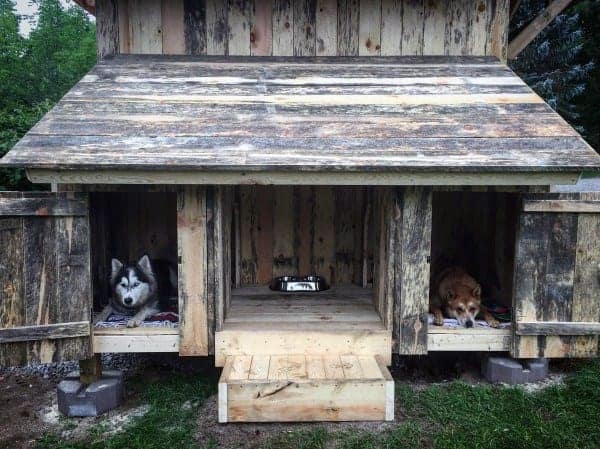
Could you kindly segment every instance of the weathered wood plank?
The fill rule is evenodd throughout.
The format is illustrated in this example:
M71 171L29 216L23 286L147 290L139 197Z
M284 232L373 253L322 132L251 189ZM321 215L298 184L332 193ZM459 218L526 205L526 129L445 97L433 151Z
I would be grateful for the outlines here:
M162 45L162 21L161 0L149 0L145 1L139 0L128 0L129 49L132 53L145 54L161 54L163 50Z
M382 0L381 9L381 56L396 56L402 54L402 37L403 33L402 12L402 0Z
M317 0L316 9L315 25L316 51L316 56L335 56L337 53L337 29L338 23L337 0Z
M360 0L359 4L360 8L359 15L359 56L379 56L381 52L382 18L382 7L381 0Z
M298 263L296 255L294 253L294 206L293 187L281 187L274 190L272 215L273 225L272 230L273 246L273 250L271 262L273 277L298 274Z
M97 53L99 59L119 53L119 28L118 5L118 0L98 0L96 3L96 31Z
M39 340L50 340L90 336L90 321L82 321L76 322L61 323L42 325L20 326L5 328L0 328L0 344L19 342L23 342Z
M273 56L290 56L294 54L294 9L292 0L273 0L273 48L272 50Z
M206 16L206 5L205 0L184 0L184 29L185 51L187 55L203 55L207 54Z
M227 6L227 2L220 0L206 0L206 33L207 37L206 42L206 55L228 55L228 29Z
M272 53L272 46L273 38L272 34L273 30L272 20L273 14L273 0L255 0L254 5L254 9L252 19L252 29L250 34L251 50L251 54L255 56L270 56Z
M491 10L488 16L489 20L487 31L486 54L495 56L502 61L506 63L507 57L508 37L510 0L491 0Z
M546 336L557 335L561 336L584 335L600 335L600 322L560 322L546 321L526 322L520 321L516 323L516 329L515 331L517 335L539 335Z
M423 25L424 13L424 0L403 0L402 33L402 48L401 46L402 55L422 55L423 51L424 29Z
M208 355L209 346L208 335L207 275L206 266L207 238L206 225L206 190L202 187L189 186L182 188L178 196L177 215L178 249L179 259L178 282L180 322L180 337L179 354L185 356L191 356Z
M293 30L294 56L316 56L316 36L315 32L316 26L316 8L317 0L295 0L293 3L294 13Z
M445 54L445 32L442 33L446 26L446 18L448 2L443 0L427 0L424 16L424 22L423 55L441 55Z
M185 25L184 21L185 17L184 0L162 0L162 54L185 54L186 49L185 34Z
M20 198L16 197L12 198L0 195L0 216L34 216L38 217L57 216L83 216L88 214L88 204L84 197L75 198L70 198L63 195L58 195L45 198L40 198L30 197Z
M341 56L359 56L359 13L360 9L359 0L337 0L338 7L337 48L337 54Z
M544 212L567 213L600 213L600 200L545 200L540 199L536 200L525 200L523 204L523 212Z
M117 0L118 21L119 49L119 54L127 54L131 53L131 48L129 26L129 0Z
M396 274L395 289L395 331L397 332L398 350L400 354L422 354L427 352L427 316L429 305L429 298L430 272L429 260L431 249L432 197L431 188L405 188L402 194L401 211L391 210L395 217L401 216L400 235L396 239L396 245L400 245L400 253L398 258L401 262L401 269L400 274Z
M250 37L251 31L251 11L254 6L254 0L230 0L228 7L228 27L229 31L228 52L229 55L251 55L251 41Z

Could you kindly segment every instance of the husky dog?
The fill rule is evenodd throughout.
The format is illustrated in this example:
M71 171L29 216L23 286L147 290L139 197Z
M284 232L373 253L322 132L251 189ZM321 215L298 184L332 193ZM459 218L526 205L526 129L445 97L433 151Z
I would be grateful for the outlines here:
M145 255L135 264L126 266L117 259L112 259L111 264L110 286L112 294L109 303L95 321L104 321L114 312L126 315L133 315L127 323L127 327L137 327L147 318L161 311L161 307L177 285L177 276L173 267L165 261L155 260L151 262L149 256Z
M430 309L434 316L434 325L443 325L443 311L448 316L457 319L460 325L468 328L473 327L475 321L475 317L481 312L485 320L492 327L496 327L500 324L481 303L481 287L474 278L469 275L465 270L459 267L452 267L442 271L436 281L437 291L430 300Z

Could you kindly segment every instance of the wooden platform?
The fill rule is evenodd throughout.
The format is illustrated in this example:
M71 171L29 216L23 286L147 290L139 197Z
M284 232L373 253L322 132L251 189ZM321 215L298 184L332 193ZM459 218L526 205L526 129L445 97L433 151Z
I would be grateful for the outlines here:
M219 422L319 421L394 420L394 382L383 362L375 357L368 356L274 355L228 356L219 383Z
M267 287L252 287L233 290L231 304L225 318L222 330L215 333L215 366L223 366L228 356L286 354L321 355L338 355L347 354L377 356L387 365L391 364L391 331L385 328L372 303L372 290L351 286L333 288L324 292L313 294L284 294L270 291Z

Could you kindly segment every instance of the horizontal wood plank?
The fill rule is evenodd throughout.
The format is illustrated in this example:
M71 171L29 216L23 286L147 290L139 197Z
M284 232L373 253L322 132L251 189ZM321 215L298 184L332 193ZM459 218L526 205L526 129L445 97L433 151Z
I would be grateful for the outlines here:
M1 166L51 170L73 174L78 169L90 176L82 176L81 183L97 182L92 171L126 170L131 173L147 170L155 172L193 170L205 173L212 170L226 178L229 172L362 172L384 173L401 172L537 172L558 173L600 169L600 157L510 69L493 58L456 56L424 57L310 57L300 60L287 57L238 57L122 55L102 61L0 161ZM135 180L123 178L122 182L131 183Z
M67 198L61 195L49 195L42 197L6 197L0 192L0 216L36 216L40 217L51 216L84 216L88 214L88 204L86 199L82 198L79 199Z
M529 322L521 321L516 323L516 334L519 335L600 335L600 322L559 322L545 321Z
M523 212L546 212L569 213L600 213L600 200L525 200L523 203Z
M90 321L82 321L80 322L50 324L46 325L26 326L20 326L4 329L0 329L0 344L29 341L48 340L52 340L79 337L85 337L90 335Z

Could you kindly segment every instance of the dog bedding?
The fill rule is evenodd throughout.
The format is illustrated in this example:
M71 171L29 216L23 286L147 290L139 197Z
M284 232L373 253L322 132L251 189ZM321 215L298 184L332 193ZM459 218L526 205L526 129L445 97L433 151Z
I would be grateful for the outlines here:
M173 312L161 312L148 318L147 320L143 321L140 327L163 328L177 328L179 323L178 314ZM126 328L127 323L133 316L112 313L107 320L95 323L95 327L102 328Z
M456 319L452 318L448 318L444 317L444 327L457 328L462 327ZM475 323L474 328L488 328L491 326L484 320L476 320ZM498 327L501 328L510 328L511 322L501 322ZM428 323L433 326L434 319L434 315L430 313L428 316Z

